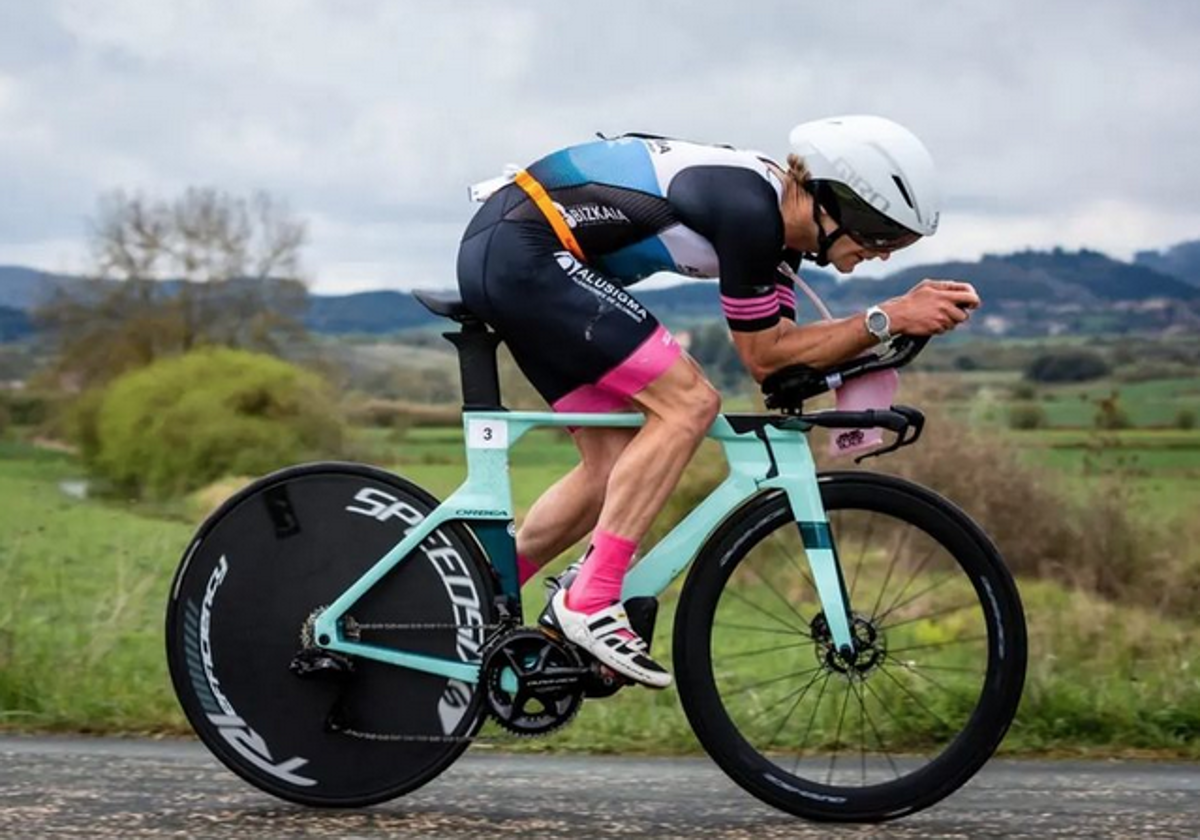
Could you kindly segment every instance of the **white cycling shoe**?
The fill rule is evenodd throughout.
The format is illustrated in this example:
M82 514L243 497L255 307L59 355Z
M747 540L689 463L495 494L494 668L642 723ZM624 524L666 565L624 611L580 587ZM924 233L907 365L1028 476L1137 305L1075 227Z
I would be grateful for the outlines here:
M604 665L636 682L655 689L665 689L672 683L672 675L648 656L646 643L632 629L623 606L619 603L600 611L589 614L567 608L566 603L566 588L556 591L539 621L559 631L570 641L585 650Z

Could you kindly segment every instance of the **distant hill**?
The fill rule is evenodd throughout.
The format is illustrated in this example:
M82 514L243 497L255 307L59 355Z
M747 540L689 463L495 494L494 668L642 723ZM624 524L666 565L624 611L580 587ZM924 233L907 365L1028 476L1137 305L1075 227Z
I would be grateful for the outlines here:
M393 291L377 291L338 296L311 295L308 312L305 321L308 328L316 332L330 334L345 334L354 333L383 334L406 328L431 324L438 319L408 293Z
M822 296L836 316L903 293L924 277L966 279L977 286L987 305L987 313L1001 319L993 324L992 331L1032 335L1067 331L1193 329L1200 327L1200 242L1188 242L1160 252L1141 252L1132 264L1116 260L1094 251L1027 251L1005 255L987 255L977 262L959 261L916 266L879 279L840 279L828 272L802 267L801 275ZM346 295L310 295L306 323L315 332L327 334L384 334L436 324L438 320L405 291L377 291ZM27 314L57 288L82 284L81 278L48 274L26 268L0 266L0 308L0 340L10 340L30 332ZM639 298L673 328L721 317L717 287L713 281L690 281L665 289L638 291ZM810 317L811 307L801 298L801 317ZM165 283L162 292L172 294L176 284Z
M1177 278L1200 288L1200 240L1181 243L1161 251L1140 251L1135 256L1134 263Z
M85 281L77 277L58 275L18 266L0 266L0 307L7 307L26 312L46 301L56 288L63 286L74 286Z
M0 343L19 340L33 333L34 329L27 314L21 310L6 306L0 306Z
M1028 251L1003 256L987 255L977 262L953 262L918 266L887 276L877 288L891 294L899 294L924 277L966 279L973 283L984 298L991 302L1048 303L1098 303L1122 301L1144 301L1155 297L1193 302L1200 298L1200 290L1177 278L1142 265L1120 262L1094 251L1071 252L1056 249L1048 252Z

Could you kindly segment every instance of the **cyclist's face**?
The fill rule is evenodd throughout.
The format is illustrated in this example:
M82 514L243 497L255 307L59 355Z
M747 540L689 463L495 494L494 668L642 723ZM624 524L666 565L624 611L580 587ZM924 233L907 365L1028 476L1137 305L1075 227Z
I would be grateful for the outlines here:
M883 250L874 250L858 243L848 236L841 236L834 243L829 252L829 258L832 265L841 273L846 274L851 272L861 262L877 259L885 262L891 256L891 251Z
M787 246L801 251L812 252L817 248L817 233L813 224L811 197L807 192L796 187L793 181L785 180L786 188L785 198L781 206L785 229L785 242ZM840 273L848 274L861 262L874 259L886 261L894 249L878 250L858 243L848 235L842 235L836 240L829 250L828 255L830 262ZM826 234L830 236L839 226L828 213L821 209L818 214L818 222ZM780 171L780 178L784 180L784 175Z

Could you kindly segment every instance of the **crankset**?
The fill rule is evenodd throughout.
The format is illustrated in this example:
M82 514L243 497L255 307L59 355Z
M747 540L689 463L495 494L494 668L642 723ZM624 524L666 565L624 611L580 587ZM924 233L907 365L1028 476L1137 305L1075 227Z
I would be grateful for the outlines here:
M631 682L585 654L565 639L537 627L517 627L510 623L467 625L435 623L359 622L347 615L343 620L343 630L348 638L361 639L363 632L459 631L465 628L489 634L480 653L480 687L483 692L483 709L504 731L530 738L552 732L571 722L585 698L607 698ZM462 735L415 732L384 732L358 723L346 700L355 689L357 667L353 658L314 645L313 627L324 606L311 611L299 631L301 647L288 666L298 678L337 683L342 689L332 705L325 727L330 731L365 740L432 743L480 741L478 732ZM633 627L647 640L651 639L658 606L654 598L635 598L625 602Z
M536 628L517 628L495 637L484 652L481 674L486 693L487 710L501 727L512 733L525 736L543 735L562 727L574 717L583 701L585 688L591 672L574 647L558 640Z

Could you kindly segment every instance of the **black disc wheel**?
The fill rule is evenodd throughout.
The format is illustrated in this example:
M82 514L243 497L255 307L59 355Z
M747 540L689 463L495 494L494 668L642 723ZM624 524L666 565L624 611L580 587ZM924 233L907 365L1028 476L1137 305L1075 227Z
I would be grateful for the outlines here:
M681 595L675 628L674 658L682 703L698 738L717 763L743 788L767 803L804 818L828 821L879 821L913 813L942 799L966 782L996 750L1016 713L1026 671L1026 636L1022 606L1013 581L990 539L960 510L929 490L896 478L862 472L823 474L819 484L852 613L853 652L836 647L819 599L801 535L784 493L763 494L735 513L702 547Z
M172 586L166 625L168 662L175 691L191 725L210 750L233 771L257 787L282 798L309 805L355 807L391 799L428 782L459 757L482 720L484 695L475 685L357 657L329 656L312 647L312 624L319 612L357 580L438 504L434 498L409 482L377 469L354 464L311 464L284 470L257 481L229 500L204 523L186 552ZM457 524L440 527L348 611L344 631L366 643L477 664L488 624L493 624L493 582L487 561L470 531Z

